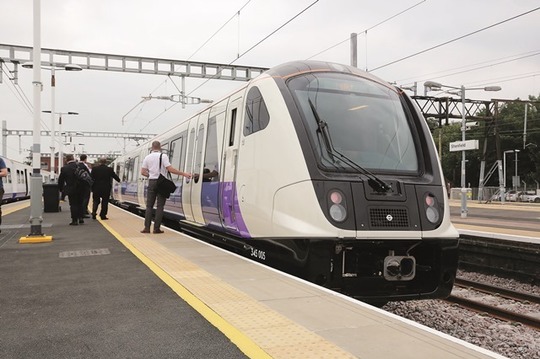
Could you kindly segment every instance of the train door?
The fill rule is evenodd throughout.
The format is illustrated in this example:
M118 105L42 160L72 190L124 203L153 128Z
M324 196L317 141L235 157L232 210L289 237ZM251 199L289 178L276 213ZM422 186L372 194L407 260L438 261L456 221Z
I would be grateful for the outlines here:
M209 109L200 115L198 120L194 145L193 178L190 182L189 186L190 190L189 200L191 204L194 223L205 224L205 222L202 210L202 204L201 200L202 196L203 170L204 166L203 161L204 146L206 137L206 132L208 121Z
M145 196L147 188L147 178L141 175L141 169L143 160L148 153L141 151L139 156L134 164L134 179L137 184L137 196L139 205L143 208L147 207L146 206L146 201Z
M188 131L183 131L176 138L172 139L170 143L169 156L170 162L173 167L185 172L189 172L186 168L186 152ZM183 177L175 174L170 174L173 180L179 188L171 196L166 203L166 210L183 215L184 211L182 203L182 189L184 182Z
M186 168L185 172L195 174L194 167L194 163L196 140L198 129L199 120L200 116L199 117L191 119L188 129L187 141L186 164ZM192 189L194 181L194 178L190 179L184 178L184 182L182 188L182 205L185 217L187 221L194 222L196 221L194 211L196 204L192 203L191 198Z
M221 170L221 161L223 153L224 132L227 106L228 101L224 100L212 106L209 115L206 130L204 149L202 156L202 173L200 182L201 190L201 206L206 226L222 228L222 223L220 213L220 205L221 201L220 196L221 180L220 182Z
M28 197L30 195L29 184L30 181L29 180L28 171L25 167L24 172L24 179L25 193L25 197Z
M240 132L240 114L242 99L243 98L239 97L230 101L227 110L225 125L223 156L221 175L221 181L220 196L221 200L220 207L220 215L223 227L230 233L239 234L239 212L236 185L236 181Z
M4 193L3 199L6 198L10 201L12 197L15 192L15 187L13 183L12 176L12 168L8 166L7 168L7 172L6 181L4 187L5 192Z
M129 202L133 204L138 204L138 178L140 177L136 172L135 168L139 161L139 155L128 159L125 163L125 178L126 184L125 190L123 194L123 199L125 202Z
M21 172L19 169L15 169L15 177L13 180L13 188L12 199L14 200L19 198L23 196L21 189Z
M113 181L113 189L112 191L114 199L119 201L122 202L123 200L122 196L123 192L122 188L126 188L123 186L124 180L124 161L120 160L118 160L116 164L116 166L115 170L121 181L119 182Z

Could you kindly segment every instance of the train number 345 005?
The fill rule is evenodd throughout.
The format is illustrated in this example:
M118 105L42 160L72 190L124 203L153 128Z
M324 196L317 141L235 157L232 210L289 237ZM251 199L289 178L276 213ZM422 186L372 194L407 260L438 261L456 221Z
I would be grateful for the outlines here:
M251 248L251 256L261 260L265 260L266 259L266 255L265 251L260 250L255 248Z

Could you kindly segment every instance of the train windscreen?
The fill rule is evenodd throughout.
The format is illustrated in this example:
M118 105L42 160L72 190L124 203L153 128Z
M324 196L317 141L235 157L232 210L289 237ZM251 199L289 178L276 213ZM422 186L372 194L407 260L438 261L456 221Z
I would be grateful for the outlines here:
M398 93L387 87L361 77L339 73L311 73L292 78L287 83L312 138L312 143L318 155L320 165L329 170L353 170L334 154L342 154L360 166L376 172L407 172L416 173L418 169L418 157L409 122Z

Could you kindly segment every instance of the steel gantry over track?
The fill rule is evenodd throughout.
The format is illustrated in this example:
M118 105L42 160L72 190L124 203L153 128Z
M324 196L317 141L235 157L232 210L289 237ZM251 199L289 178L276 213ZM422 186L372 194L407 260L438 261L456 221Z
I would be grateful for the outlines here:
M62 131L62 133L56 133L57 136L68 137L84 137L107 138L129 140L139 141L148 140L156 136L158 134L148 133L134 133L112 132L86 131ZM2 121L2 155L5 156L7 152L7 140L8 136L33 136L33 130L27 130L7 129L6 121ZM40 136L51 136L51 131L47 130L40 130Z
M84 69L144 74L163 75L198 78L206 78L239 81L248 81L266 71L269 68L215 63L210 63L180 60L98 53L42 48L42 66L64 66L68 64L77 65ZM33 47L4 44L0 44L0 67L4 63L12 63L14 67L13 76L17 80L18 66L32 60Z

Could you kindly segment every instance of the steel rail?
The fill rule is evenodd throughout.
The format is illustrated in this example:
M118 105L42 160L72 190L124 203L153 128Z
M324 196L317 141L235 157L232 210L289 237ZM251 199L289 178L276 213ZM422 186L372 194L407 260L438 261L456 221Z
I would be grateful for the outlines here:
M482 313L486 313L491 316L505 321L509 321L518 322L523 324L534 328L540 331L540 319L527 315L521 314L485 304L483 303L457 296L452 295L446 299L446 301L457 304L466 308Z
M485 283L475 282L460 278L456 278L455 285L466 288L470 288L484 293L489 294L499 295L506 298L511 299L523 301L528 301L536 304L540 304L540 296L523 292L519 292L509 289L497 287Z

